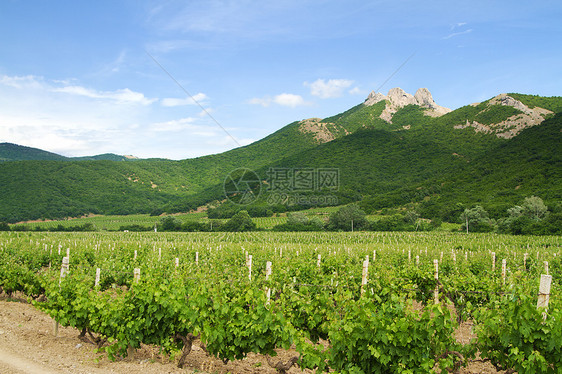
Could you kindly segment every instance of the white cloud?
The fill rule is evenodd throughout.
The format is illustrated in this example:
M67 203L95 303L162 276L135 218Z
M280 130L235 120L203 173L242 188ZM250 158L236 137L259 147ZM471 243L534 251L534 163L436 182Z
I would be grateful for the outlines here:
M207 114L194 106L180 108L183 113L180 117L176 116L176 110L163 104L190 104L184 99L176 99L159 105L149 104L157 101L131 89L101 90L86 87L75 79L55 80L34 76L9 76L0 74L0 142L9 142L38 148L68 156L81 156L105 153L131 154L142 158L153 157L163 157L179 159L226 151L236 145L230 137L225 137L220 128L207 118ZM196 98L203 101L207 96L199 93Z
M364 93L359 87L355 87L348 91L349 93L349 94L353 95L357 95L364 94Z
M350 87L354 83L352 80L342 79L331 79L327 81L323 79L319 79L311 83L305 82L304 85L311 88L311 95L319 97L323 99L330 98L334 98L341 97L345 89Z
M299 95L284 93L274 97L273 102L274 102L279 105L291 107L295 107L299 106L306 105L306 104L303 98Z
M456 28L461 27L467 24L466 22L459 22L451 26L451 30L454 30Z
M273 104L290 107L295 107L299 106L308 105L308 103L304 100L302 96L294 94L284 93L272 97L266 96L262 98L252 98L247 102L254 105L260 105L264 107L267 107Z
M464 31L459 32L451 33L448 35L442 38L442 39L447 40L445 39L450 39L457 36L470 33L474 30L473 29L469 29Z
M194 105L201 104L209 98L203 93L198 93L192 97L180 98L165 98L161 100L161 105L167 107L172 107L190 105Z
M108 100L113 100L122 103L131 103L145 105L150 105L158 99L151 99L147 98L141 93L133 91L127 88L113 91L99 91L90 89L80 86L65 86L63 87L53 88L52 91L55 92L63 93L97 99Z
M264 107L268 107L271 103L272 101L271 97L266 96L262 98L253 98L249 100L248 101L249 104L256 105L260 105Z
M10 76L2 75L0 78L0 84L10 87L18 89L25 89L23 88L32 89L36 89L41 88L43 84L42 82L42 78L37 77L32 75L20 76Z
M104 91L89 89L76 84L75 80L49 80L35 76L0 76L0 140L39 148L69 156L91 155L108 152L129 153L129 147L134 145L143 134L142 128L151 112L150 103L157 99L147 99L144 94L127 89L121 89L113 91Z

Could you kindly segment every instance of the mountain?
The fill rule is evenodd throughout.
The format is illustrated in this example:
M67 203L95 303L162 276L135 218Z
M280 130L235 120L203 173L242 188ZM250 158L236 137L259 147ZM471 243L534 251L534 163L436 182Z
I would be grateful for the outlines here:
M413 96L396 87L386 95L372 92L364 102L344 112L328 118L313 118L294 122L255 143L220 154L179 161L163 160L140 160L129 162L58 159L51 153L52 160L29 160L49 153L24 147L18 148L20 161L0 162L0 219L12 222L30 219L75 216L88 213L120 214L147 213L155 210L186 211L211 201L225 200L223 182L230 171L242 167L253 169L264 182L264 190L268 189L268 173L273 169L331 168L339 171L339 190L326 192L336 195L340 204L356 200L368 211L412 203L417 204L426 216L452 217L460 204L468 205L479 203L499 215L512 203L517 203L526 196L536 195L553 204L561 200L561 162L559 154L562 98L514 94L501 94L483 102L468 105L452 111L437 104L428 89L419 89ZM3 152L9 146L1 145L0 157L14 160L16 152ZM266 192L256 204L267 205L272 192Z
M92 156L76 157L67 157L50 152L35 148L9 143L0 143L0 162L4 161L41 160L61 161L98 160L121 161L134 160L138 158L131 156L123 156L110 153Z
M56 160L61 161L66 159L66 157L60 155L35 148L23 146L15 144L9 143L0 143L0 161L8 161L31 160Z

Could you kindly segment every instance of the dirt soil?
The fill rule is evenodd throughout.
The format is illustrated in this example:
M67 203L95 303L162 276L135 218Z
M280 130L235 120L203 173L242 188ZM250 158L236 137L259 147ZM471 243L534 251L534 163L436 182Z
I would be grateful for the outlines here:
M174 359L160 355L157 348L144 346L136 351L133 360L119 359L113 362L108 359L105 353L98 353L93 345L85 343L78 338L79 331L73 328L59 327L57 338L53 334L54 321L48 316L27 303L0 301L0 374L60 374L64 373L87 374L102 374L115 373L119 374L194 373L218 373L222 374L275 373L275 370L269 367L265 356L250 354L246 359L224 364L220 360L207 356L196 341L183 369L177 367ZM489 363L474 362L468 368L460 370L462 374L485 373L497 373ZM457 332L457 339L465 342L473 337L470 323L464 323ZM285 360L297 355L295 351L279 351L279 356L273 360ZM288 373L303 373L300 369L293 367Z

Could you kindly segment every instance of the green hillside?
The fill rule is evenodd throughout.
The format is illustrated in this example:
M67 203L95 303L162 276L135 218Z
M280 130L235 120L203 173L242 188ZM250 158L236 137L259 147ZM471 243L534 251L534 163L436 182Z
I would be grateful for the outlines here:
M424 114L424 109L416 105L408 105L397 110L390 124L379 117L388 103L383 101L371 106L360 104L343 113L328 118L294 122L258 142L223 153L180 161L162 160L139 160L123 163L118 155L99 155L115 161L74 160L32 148L0 144L0 159L21 161L0 162L0 221L16 222L21 220L75 216L89 213L122 214L187 211L205 203L224 200L222 184L229 172L241 166L254 170L266 181L269 168L334 168L339 170L339 190L326 192L336 195L342 204L357 199L367 212L412 203L419 204L426 216L452 217L460 205L483 204L496 213L525 196L537 195L549 202L560 200L562 164L559 157L561 114L540 114L548 119L539 125L522 130L506 120L525 116L522 111L512 106L501 105L496 97L476 105L468 105L440 117L431 117ZM531 108L544 108L554 112L562 109L562 98L509 94ZM258 203L265 204L270 195L266 193Z
M199 198L188 201L186 198L222 181L231 170L241 167L256 169L289 155L316 146L311 137L298 131L297 121L255 143L220 154L179 161L163 160L138 160L134 162L109 161L101 160L93 161L89 158L79 161L52 154L65 162L45 161L45 152L30 148L26 161L0 162L0 221L16 222L31 219L72 217L89 213L104 214L120 214L149 213L155 210L187 211L204 202ZM14 146L21 158L27 147Z
M132 159L127 157L110 153L102 154L93 156L75 157L67 157L32 147L28 147L10 143L0 143L0 162L13 161L33 160L36 161L42 160L49 161L75 161L96 160L119 161L126 161Z
M0 161L9 161L32 160L56 160L60 161L68 159L66 157L53 153L41 150L36 148L28 147L10 143L0 143Z

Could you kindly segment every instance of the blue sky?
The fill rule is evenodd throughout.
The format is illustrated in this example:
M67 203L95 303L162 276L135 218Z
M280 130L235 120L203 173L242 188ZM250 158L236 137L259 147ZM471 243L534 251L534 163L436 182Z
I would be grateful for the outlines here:
M428 87L437 103L453 109L509 91L550 96L562 96L562 4L558 1L334 1L306 0L248 1L178 1L122 0L77 1L1 0L0 11L0 140L39 148L69 156L82 156L109 152L143 157L189 158L224 151L256 141L294 121L312 117L330 117L362 102L371 90L387 91L398 86L413 94L420 87ZM406 64L382 87L383 82L410 57Z

